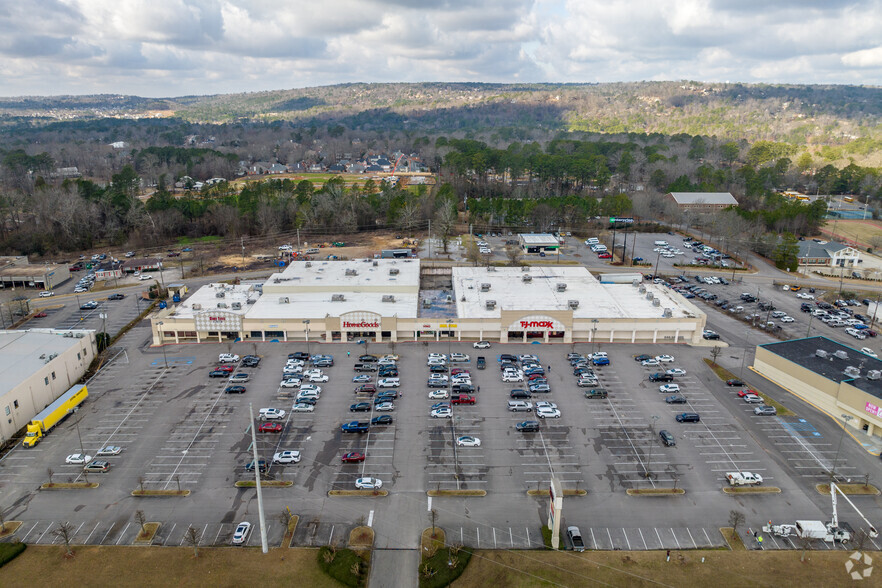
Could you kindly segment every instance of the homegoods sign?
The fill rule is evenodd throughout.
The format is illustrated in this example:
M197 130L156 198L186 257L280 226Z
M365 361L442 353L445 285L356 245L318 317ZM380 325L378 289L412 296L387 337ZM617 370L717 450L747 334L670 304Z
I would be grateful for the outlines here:
M379 329L381 325L381 318L378 314L362 311L358 311L341 315L341 329L348 330L372 330Z

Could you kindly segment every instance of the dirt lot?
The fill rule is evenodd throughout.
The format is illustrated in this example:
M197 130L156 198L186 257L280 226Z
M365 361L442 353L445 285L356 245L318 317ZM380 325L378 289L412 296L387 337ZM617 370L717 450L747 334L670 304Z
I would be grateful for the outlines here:
M684 587L726 586L731 587L794 585L799 586L842 586L853 582L844 567L851 551L807 552L805 562L800 562L801 551L756 551L736 552L720 551L671 552L671 562L666 562L666 552L556 552L480 551L475 553L463 575L452 585L457 588L467 588L477 586L503 586L510 588L556 585L561 586L581 586L600 585L629 587L666 585ZM878 559L878 553L870 553L871 557ZM854 567L862 571L864 565Z

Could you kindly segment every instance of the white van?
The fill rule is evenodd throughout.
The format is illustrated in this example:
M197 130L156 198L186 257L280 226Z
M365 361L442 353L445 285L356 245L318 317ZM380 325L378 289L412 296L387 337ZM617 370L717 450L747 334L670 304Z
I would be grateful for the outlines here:
M533 407L531 402L520 400L509 400L508 403L508 410L512 412L519 412L523 411L527 412L531 412Z
M591 238L586 239L585 244L590 246L591 245L595 245L599 243L599 239L595 237L591 237Z
M320 253L320 249L318 248L308 248L310 249L306 249L305 253L308 254L316 254Z
M654 245L658 247L664 247L668 246L668 242L663 240L656 240L655 242L654 240Z
M249 373L239 373L235 374L229 378L229 383L245 383L249 381Z

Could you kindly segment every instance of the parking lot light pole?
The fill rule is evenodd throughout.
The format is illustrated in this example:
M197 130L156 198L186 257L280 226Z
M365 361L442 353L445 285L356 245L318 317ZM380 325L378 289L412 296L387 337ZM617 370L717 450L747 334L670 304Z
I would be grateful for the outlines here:
M307 320L303 320L302 323L305 324L305 334L307 346L307 353L310 357L311 358L310 346L309 337L309 327L310 321L308 318Z
M654 430L655 424L659 417L658 415L652 415L651 417L650 430L651 434L650 439L650 443L647 464L645 468L645 477L651 480L652 473L651 472L651 466L652 450L654 443Z
M164 342L164 335L163 328L164 322L160 320L157 324L159 328L160 339L160 343L163 353L165 368L168 369L169 367L167 360L167 357Z
M835 481L836 471L836 463L838 459L846 430L849 422L855 418L850 415L842 414L841 416L845 422L842 431L840 439L835 456L833 461L831 475L831 481Z
M658 276L658 269L661 252L661 248L659 248L659 250L657 254L657 258L655 266L655 269L653 273L653 279L657 278Z
M268 548L266 524L262 496L262 491L260 479L260 470L258 458L256 436L254 415L253 412L253 405L249 402L249 414L251 425L252 451L252 456L254 467L258 508L262 553L268 553Z
M596 318L591 320L592 324L592 336L593 350L592 354L597 352L597 343L596 339L597 325L599 321Z

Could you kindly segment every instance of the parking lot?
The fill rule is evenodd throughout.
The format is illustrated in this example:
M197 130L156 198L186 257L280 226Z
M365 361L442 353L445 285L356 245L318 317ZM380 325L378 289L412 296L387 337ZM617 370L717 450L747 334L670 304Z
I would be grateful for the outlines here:
M380 544L396 545L395 525L425 526L426 490L479 489L489 493L486 499L438 498L428 504L440 511L439 523L469 546L526 547L539 543L537 511L544 512L544 500L526 497L527 490L545 489L553 475L568 489L587 490L587 497L568 499L566 520L581 526L587 542L603 549L671 548L721 544L713 529L724 523L733 504L720 493L726 471L755 471L783 493L765 498L755 516L763 522L773 517L823 518L825 499L814 496L811 486L837 458L837 471L858 476L864 469L852 450L838 451L838 439L813 426L814 417L760 417L704 366L707 350L671 345L602 345L612 363L594 368L607 398L586 398L566 357L571 345L497 345L481 351L468 344L327 345L311 343L310 353L333 354L334 366L322 369L327 378L313 412L291 412L294 392L279 386L288 353L306 350L306 344L249 344L168 346L165 350L124 347L89 384L90 397L83 409L31 450L16 449L3 460L0 475L7 518L25 522L19 533L40 544L57 540L48 530L52 521L69 520L77 527L75 543L129 544L135 533L134 508L146 508L151 519L163 521L159 543L179 546L189 525L199 528L202 545L227 544L238 520L256 521L254 489L236 488L233 483L254 476L244 470L252 458L252 433L248 407L285 409L280 432L256 432L258 457L267 462L266 478L294 482L292 487L264 489L271 541L279 541L284 529L273 514L288 506L302 516L294 543L313 546L343 539L360 518L373 520ZM500 381L499 354L536 353L551 390L530 400L556 403L561 418L536 419L535 413L508 411L509 391L524 384ZM426 353L469 353L469 361L456 365L470 372L477 403L451 405L451 418L432 418ZM376 413L371 396L354 394L353 367L364 352L398 354L401 384L392 412ZM68 453L90 453L108 444L123 447L107 474L89 474L101 487L78 497L79 509L74 511L63 493L33 493L52 474L55 482L82 479L81 467L63 463ZM259 367L232 369L249 374L245 394L224 394L228 379L207 377L222 352L261 355ZM625 496L624 489L684 487L689 498L662 510ZM354 489L356 478L379 478L391 495L385 499L328 497L328 491ZM677 367L687 372L674 378L687 404L668 404L649 374ZM132 504L129 493L138 488L192 491L190 498ZM394 420L361 433L343 433L341 425L387 413ZM643 353L672 355L675 361L644 368L633 357ZM272 464L273 454L287 450L302 452L300 463ZM674 417L681 412L699 412L700 423L678 423ZM517 422L538 419L538 432L518 432ZM667 448L658 437L660 429L671 431L677 444ZM456 441L462 435L480 438L480 447L460 446ZM351 451L365 454L364 462L343 463L341 457ZM364 400L371 403L371 411L352 413L349 405ZM590 344L578 344L575 351L586 355L597 349ZM486 357L487 369L476 370L476 356ZM131 340L142 341L147 332L142 327Z

